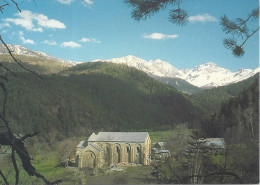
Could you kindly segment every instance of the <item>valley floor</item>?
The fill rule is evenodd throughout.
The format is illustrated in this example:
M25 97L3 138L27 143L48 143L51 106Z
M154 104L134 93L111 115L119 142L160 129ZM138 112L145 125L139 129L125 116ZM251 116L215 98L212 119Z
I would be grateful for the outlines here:
M103 173L93 176L88 177L87 184L152 184L156 183L156 179L154 178L150 175L151 171L151 167L149 166L137 166L135 167L127 167L123 169L123 171L108 173Z

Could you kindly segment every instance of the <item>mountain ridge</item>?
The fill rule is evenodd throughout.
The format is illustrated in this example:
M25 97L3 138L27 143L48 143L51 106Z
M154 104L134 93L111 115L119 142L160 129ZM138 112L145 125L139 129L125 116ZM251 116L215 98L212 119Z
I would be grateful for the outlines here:
M210 62L203 64L199 65L192 69L187 69L179 70L169 63L160 59L152 60L145 60L132 55L127 55L127 56L116 58L106 59L108 60L100 59L96 59L89 62L98 62L98 61L114 63L119 64L125 64L131 67L133 67L146 73L150 76L156 79L160 78L164 78L181 79L187 82L196 87L203 88L210 88L227 85L239 82L249 78L253 76L260 71L259 67L255 69L241 69L236 72L231 72L230 70L220 67L214 63ZM19 45L7 44L13 52L13 54L30 56L34 56L40 59L47 59L68 65L70 67L82 63L82 62L71 61L58 58L49 55L43 52L35 51L29 49L25 47ZM0 47L0 54L9 54L3 44Z
M253 76L260 71L260 68L253 69L241 69L236 72L231 72L230 70L220 67L216 64L212 62L205 63L198 66L192 69L187 69L179 70L167 62L159 59L146 61L137 57L130 55L124 57L118 58L113 58L106 60L99 59L91 61L92 62L102 61L103 62L118 63L125 64L129 66L134 67L145 72L149 75L156 78L157 77L178 78L184 80L193 85L200 88L210 88L227 85L239 82L249 78Z
M25 47L20 45L8 44L7 45L12 52L14 54L19 55L32 56L36 57L40 59L46 59L51 60L62 63L70 65L75 65L81 63L81 62L72 61L59 58L51 56L46 53L39 51L34 51ZM6 48L3 44L0 44L0 54L8 54L8 52Z

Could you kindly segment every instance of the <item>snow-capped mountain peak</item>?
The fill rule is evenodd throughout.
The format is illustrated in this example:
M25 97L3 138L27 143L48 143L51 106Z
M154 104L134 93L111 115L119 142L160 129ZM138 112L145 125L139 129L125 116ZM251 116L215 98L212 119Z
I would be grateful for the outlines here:
M213 62L209 62L195 67L196 68L190 69L178 70L169 63L165 61L159 59L146 61L146 60L136 57L132 55L129 55L124 57L118 58L114 58L106 60L95 60L91 62L99 61L124 64L133 67L145 72L149 75L153 77L164 77L179 78L184 80L190 83L195 86L205 88L216 87L238 82L246 79L250 77L259 72L259 68L254 70L250 69L242 69L234 73L227 69L220 67Z
M131 67L134 67L146 73L152 77L162 77L179 78L184 80L190 83L195 86L205 88L216 87L238 82L246 79L260 72L260 68L253 69L241 69L236 72L231 72L230 70L220 67L213 62L209 62L204 64L199 65L192 69L179 70L173 66L169 63L160 59L152 60L147 61L132 55L122 57L118 58L112 58L107 60L99 59L93 60L92 62L102 61L107 62L119 64L125 64ZM43 52L35 51L29 49L20 45L16 45L8 44L8 46L13 53L17 55L23 55L36 57L40 59L46 59L51 60L56 62L65 63L69 66L75 65L82 62L75 62L58 58L53 57ZM0 46L0 54L8 54L7 50L2 43Z
M118 58L113 58L106 60L94 60L91 62L95 62L100 61L113 63L120 64L125 64L131 67L134 67L138 69L139 70L143 71L149 75L154 76L158 76L162 77L166 76L161 70L156 67L158 67L157 64L152 61L147 62L146 60L142 59L132 55L127 55L129 56L126 56ZM159 65L160 68L163 65ZM159 62L158 60L157 62Z
M173 77L177 75L179 73L178 70L169 63L165 61L158 59L154 60L155 61L151 60L147 61L152 64L151 65L155 67L158 71L163 72L164 75L168 77Z
M70 65L74 65L79 63L81 62L76 62L68 60L61 59L59 58L53 57L43 52L35 51L29 49L23 46L19 45L7 44L8 48L12 51L12 54L19 55L31 56L36 57L40 59L47 59L62 63L65 63ZM8 54L8 52L6 48L3 44L0 44L0 54Z

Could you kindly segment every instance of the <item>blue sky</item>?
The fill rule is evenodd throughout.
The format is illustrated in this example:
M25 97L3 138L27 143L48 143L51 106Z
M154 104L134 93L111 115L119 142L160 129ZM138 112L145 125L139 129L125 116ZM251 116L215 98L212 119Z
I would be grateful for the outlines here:
M254 69L259 66L259 32L250 38L244 47L246 52L242 58L237 58L232 55L231 51L223 47L223 40L226 36L221 29L219 22L221 16L226 15L232 19L239 17L245 18L250 12L258 6L258 0L219 0L215 1L211 0L184 0L182 5L184 9L188 11L190 23L182 27L175 25L168 21L168 14L171 7L152 16L146 20L136 21L131 18L131 7L128 6L121 0L35 0L36 4L31 0L17 0L22 11L20 14L13 4L5 8L1 16L0 29L1 35L7 43L22 45L31 49L44 52L53 56L69 60L80 61L90 61L96 59L106 59L131 55L148 60L161 59L170 63L178 69L194 68L196 66L209 62L213 62L222 67L228 68L232 71L236 71L241 68L247 68ZM257 22L251 23L254 28L258 26Z

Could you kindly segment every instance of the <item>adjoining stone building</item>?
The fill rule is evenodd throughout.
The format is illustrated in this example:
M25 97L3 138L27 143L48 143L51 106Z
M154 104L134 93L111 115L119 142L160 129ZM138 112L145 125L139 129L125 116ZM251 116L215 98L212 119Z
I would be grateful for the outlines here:
M112 165L110 164L116 165L119 163L132 163L139 164L148 165L149 163L151 152L151 141L148 132L99 132L98 134L92 133L87 142L82 140L77 147L77 153L76 153L78 160L78 168L97 168L101 167L105 165Z
M160 159L166 160L166 158L170 156L170 151L166 149L165 148L165 142L157 142L154 146L151 151L152 157L151 159L154 160L162 160Z

